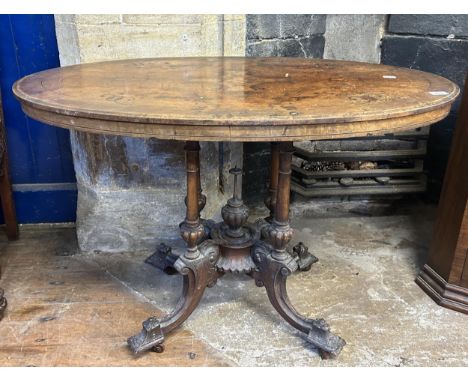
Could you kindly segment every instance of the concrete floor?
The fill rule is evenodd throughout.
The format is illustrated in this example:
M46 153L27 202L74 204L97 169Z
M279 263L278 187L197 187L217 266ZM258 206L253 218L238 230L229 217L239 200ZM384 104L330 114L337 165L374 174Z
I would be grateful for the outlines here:
M439 307L413 282L427 254L435 208L426 206L392 211L392 215L373 216L358 208L344 215L328 214L335 217L320 217L314 211L304 214L293 211L293 224L296 234L294 241L303 241L320 260L310 271L293 275L288 283L290 298L300 312L311 317L321 317L327 320L334 332L346 340L347 344L336 360L322 360L297 331L281 320L269 303L263 288L256 287L251 279L241 275L225 275L214 288L208 290L198 308L179 331L167 341L166 352L162 354L148 353L138 359L139 363L177 365L305 366L468 366L468 319L466 315ZM127 304L145 305L144 312L148 311L148 303L158 310L170 311L179 296L181 285L180 276L169 276L143 262L149 253L85 254L77 253L76 244L70 239L73 229L51 230L52 234L34 234L34 230L23 235L22 245L10 244L0 240L0 248L7 249L3 278L0 282L7 294L15 294L20 284L24 286L25 280L14 281L20 265L12 260L15 256L20 257L22 251L31 252L33 244L36 250L54 238L57 247L75 255L66 257L111 279L119 291L126 294ZM105 341L114 341L120 350L117 358L104 348L100 354L103 365L107 358L111 364L131 365L135 363L134 357L124 350L126 336L140 330L140 318L145 315L140 311L138 318L134 315L118 323L124 327L123 332L116 331ZM0 324L0 362L7 352L1 351L2 347L9 346L1 336L14 337L17 344L21 344L27 334L17 328L10 328L4 333L10 316L16 313L15 298L9 298L10 306L4 321ZM186 358L196 342L198 362ZM18 360L19 346L12 350ZM58 348L51 347L47 351L52 354ZM190 337L190 346L182 339ZM67 283L80 282L75 277ZM56 330L51 320L49 330ZM43 270L38 266L35 271L40 274ZM50 364L50 357L46 360L41 364ZM54 254L42 254L45 259ZM321 207L320 211L334 209ZM92 324L98 325L99 317ZM82 364L89 364L84 358Z

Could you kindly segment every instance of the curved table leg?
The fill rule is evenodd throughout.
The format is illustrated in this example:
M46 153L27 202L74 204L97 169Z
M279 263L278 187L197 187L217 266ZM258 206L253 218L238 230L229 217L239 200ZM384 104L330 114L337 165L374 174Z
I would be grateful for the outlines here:
M292 273L298 269L298 260L288 255L285 259L278 260L273 257L274 249L264 243L259 242L253 249L252 256L257 266L257 270L253 274L257 286L261 287L265 287L270 301L273 306L282 317L290 324L307 335L307 341L315 346L319 349L322 358L329 358L338 355L346 343L343 339L331 333L327 324L323 319L312 319L306 318L299 314L290 302L287 292L286 285L287 277Z
M173 312L167 316L160 319L152 316L143 323L143 328L139 334L129 338L127 342L134 353L139 353L146 350L152 349L157 352L162 352L164 348L165 335L174 330L184 322L198 305L202 297L206 287L211 287L215 285L217 279L222 275L217 270L215 265L219 257L219 252L218 247L212 240L206 240L198 246L199 255L195 258L188 258L185 254L177 259L173 266L183 277L183 288L182 295L177 304Z

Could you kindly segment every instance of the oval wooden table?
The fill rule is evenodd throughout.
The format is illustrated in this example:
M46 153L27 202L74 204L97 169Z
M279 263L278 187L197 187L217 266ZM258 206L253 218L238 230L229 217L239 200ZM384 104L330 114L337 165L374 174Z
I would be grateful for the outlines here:
M163 352L164 336L186 320L198 304L206 287L214 286L217 279L227 272L241 272L252 276L258 286L265 287L271 304L288 323L306 334L308 341L318 348L324 357L338 355L345 341L332 333L323 319L308 319L299 314L290 303L286 290L286 279L292 272L308 270L317 259L301 244L289 248L293 232L289 224L289 203L293 141L343 138L395 132L420 127L439 121L447 115L459 91L457 86L444 78L424 72L381 65L339 61L290 58L161 58L103 62L52 69L25 77L15 83L13 90L27 115L48 124L98 134L111 134L185 141L187 178L186 218L180 225L180 232L187 245L183 251L177 252L161 244L157 255L162 262L185 276L182 295L173 313L163 318L152 317L145 321L141 332L127 341L135 353L150 349ZM248 210L242 202L240 168L231 169L235 184L233 196L222 209L223 222L217 223L201 219L200 214L206 201L200 185L199 141L272 141L269 193L265 200L271 216L248 225Z

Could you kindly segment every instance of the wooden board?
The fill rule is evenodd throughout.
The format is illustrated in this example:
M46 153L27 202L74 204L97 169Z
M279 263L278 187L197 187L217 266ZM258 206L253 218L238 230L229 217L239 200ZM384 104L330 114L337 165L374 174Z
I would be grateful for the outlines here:
M84 256L71 256L78 251L74 228L36 227L22 230L22 240L8 243L0 232L0 253L5 265L1 281L8 303L4 318L0 323L0 366L159 366L227 366L231 363L187 329L181 328L167 337L165 353L160 354L150 352L137 356L132 354L126 342L127 338L141 329L141 322L151 315L160 316L164 314L143 298L125 286L109 273Z
M416 281L431 297L441 305L463 312L468 314L468 178L468 75L467 77L462 102L454 134L439 204L428 260Z
M284 141L351 137L396 132L433 123L445 117L459 92L458 86L448 80L433 74L403 68L355 62L293 58L238 58L169 58L114 61L79 65L49 70L28 76L15 83L13 90L27 114L36 119L57 126L99 133L182 140L231 141Z
M16 212L12 189L12 186L10 178L8 162L8 154L6 144L4 117L3 110L2 95L0 92L0 140L4 140L0 144L4 144L4 149L2 153L0 153L0 203L5 223L5 228L7 236L10 240L14 240L18 239L19 232L18 231L18 225L16 217Z

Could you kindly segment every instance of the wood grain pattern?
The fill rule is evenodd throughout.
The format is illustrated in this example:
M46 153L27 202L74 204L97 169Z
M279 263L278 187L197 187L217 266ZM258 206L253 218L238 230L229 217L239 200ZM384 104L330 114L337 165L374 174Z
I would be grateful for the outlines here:
M17 240L19 236L18 225L16 217L16 211L13 196L12 187L9 175L8 160L7 156L5 156L2 163L0 165L0 200L2 208L5 221L5 229L7 236L9 240Z
M413 70L382 65L341 61L292 58L173 58L112 61L59 68L45 71L28 76L15 83L13 90L27 114L34 118L57 126L98 133L182 140L241 141L283 141L334 138L392 132L427 125L445 117L459 92L458 87L450 81L436 75Z
M468 80L465 86L465 93L460 110L452 142L451 152L449 158L438 210L438 214L434 230L433 240L431 244L430 255L428 263L434 269L447 281L451 283L459 283L468 248L468 222L463 218L468 216L466 212L468 196Z
M230 362L187 329L180 329L167 340L167 350L164 354L149 353L142 357L133 356L126 344L126 339L135 329L135 325L151 314L162 316L163 312L128 288L91 260L78 256L69 256L78 251L74 228L35 227L23 230L21 241L7 243L0 234L0 250L6 265L1 281L8 299L8 307L0 324L0 363L1 367L12 366L169 366L175 367L200 366L229 366Z
M454 134L439 204L437 217L427 263L416 281L428 294L440 304L464 312L468 314L468 181L468 77L467 77L462 102Z
M18 225L16 217L16 211L14 202L11 182L9 173L8 158L8 153L6 147L6 136L0 133L0 139L5 139L5 150L2 156L0 152L0 201L4 217L6 234L9 240L14 240L18 239L19 232L18 231ZM3 112L2 97L0 92L0 128L5 135L4 115Z

